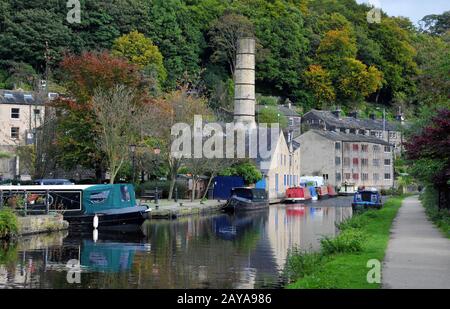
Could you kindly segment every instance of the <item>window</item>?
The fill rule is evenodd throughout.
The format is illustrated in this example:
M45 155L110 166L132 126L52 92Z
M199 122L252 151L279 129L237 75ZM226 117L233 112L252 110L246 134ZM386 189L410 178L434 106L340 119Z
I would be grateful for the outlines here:
M345 133L346 133L346 129L344 128L340 128L340 132Z
M336 173L336 182L340 182L341 180L341 174L340 173Z
M335 163L336 165L340 165L341 163L341 158L339 157L335 157Z
M19 127L11 127L11 138L14 139L18 139L19 137Z
M324 180L328 180L329 178L328 174L323 174L323 176Z
M11 108L11 118L14 119L19 119L20 117L20 109L18 108Z
M93 204L103 204L108 198L110 194L110 191L99 191L101 192L97 192L91 193L90 198L90 203Z
M384 152L387 153L389 153L391 151L391 147L389 146L385 146L384 148Z
M340 150L341 148L341 143L340 142L336 142L335 144L335 148L336 150Z
M391 160L389 159L385 159L384 162L385 167L386 166L390 166L391 164Z
M350 133L352 134L356 134L356 129L350 129Z
M294 125L294 121L292 117L290 117L289 120L289 126L293 126Z
M131 196L128 189L127 185L122 185L120 186L121 196L121 201L123 202L127 202L131 201Z
M348 143L344 144L344 150L346 151L350 151L350 144L346 144Z
M374 182L380 181L379 180L379 174L378 173L374 173L373 176L373 178Z
M350 180L351 178L351 174L349 173L345 173L345 175L344 175L346 180Z
M34 115L40 115L40 111L41 113L40 109L34 109Z
M366 158L362 158L364 159L361 159L361 164L362 166L366 166L366 168L369 164L368 165L369 160Z
M372 131L371 130L370 134L372 137L376 137L377 136L376 132Z
M350 158L347 157L343 159L343 163L345 167L349 167L350 165Z
M374 145L373 148L373 152L375 153L379 153L380 151L380 146L376 145Z
M368 145L362 145L361 147L361 151L367 153L368 151Z
M275 174L275 191L278 192L279 190L279 174Z
M353 179L355 180L359 180L359 174L355 173L353 175Z
M361 176L361 180L364 181L368 181L369 179L368 173L362 173Z
M380 160L378 159L373 159L373 166L378 167L380 166Z
M353 165L357 166L358 164L359 166L359 159L357 158L353 158Z
M386 180L390 180L391 178L391 174L389 173L385 173L384 176L385 181Z
M357 144L353 144L353 151L358 152L359 150L359 145Z
M287 184L287 178L285 174L284 176L284 186L288 185Z

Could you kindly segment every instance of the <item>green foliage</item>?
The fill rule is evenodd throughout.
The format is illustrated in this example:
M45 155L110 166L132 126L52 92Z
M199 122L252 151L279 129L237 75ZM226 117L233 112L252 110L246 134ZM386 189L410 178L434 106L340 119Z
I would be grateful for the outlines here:
M261 96L257 97L257 103L258 105L271 106L277 106L278 104L279 99L277 97L271 96Z
M354 228L345 228L337 237L333 238L328 237L324 237L321 241L322 250L325 255L329 255L337 253L350 253L361 252L363 249L363 244L366 238L366 235L358 229Z
M426 210L426 212L431 221L439 228L446 237L450 238L450 209L439 209L437 205L438 205L438 191L431 186L427 186L422 194L421 193L420 199L422 203Z
M311 274L319 269L325 259L324 255L320 253L313 253L301 250L297 248L294 248L290 250L289 249L286 260L286 264L283 271L284 276L290 280L295 281L306 276Z
M226 176L241 176L244 180L244 184L249 185L254 184L263 178L261 173L253 163L249 162L242 162L244 163L239 163L225 169L220 172L219 175Z
M5 238L9 238L13 236L17 235L18 229L18 223L16 215L15 215L11 209L8 209L4 208L0 210L0 239Z
M265 107L260 109L259 111L258 118L257 116L258 123L262 124L264 123L270 126L274 124L278 123L280 128L282 129L287 127L288 125L288 121L286 117L283 113L279 111L277 107L272 106L268 106L266 105Z

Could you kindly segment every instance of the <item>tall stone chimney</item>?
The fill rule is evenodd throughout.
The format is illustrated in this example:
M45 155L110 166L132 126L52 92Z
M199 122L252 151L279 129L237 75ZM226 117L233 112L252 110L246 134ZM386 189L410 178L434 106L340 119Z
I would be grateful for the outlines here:
M238 47L236 59L235 76L234 114L234 119L235 123L241 123L247 126L256 126L255 117L255 106L256 102L255 95L255 38L241 38L238 42Z

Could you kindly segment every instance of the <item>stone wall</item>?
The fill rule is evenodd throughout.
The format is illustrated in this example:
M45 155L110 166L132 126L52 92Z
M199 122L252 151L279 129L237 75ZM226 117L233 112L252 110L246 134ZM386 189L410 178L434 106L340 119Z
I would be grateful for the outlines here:
M63 220L63 216L59 214L50 214L48 215L39 215L23 217L18 217L19 230L18 233L20 235L25 235L41 233L63 230L68 229L69 223Z

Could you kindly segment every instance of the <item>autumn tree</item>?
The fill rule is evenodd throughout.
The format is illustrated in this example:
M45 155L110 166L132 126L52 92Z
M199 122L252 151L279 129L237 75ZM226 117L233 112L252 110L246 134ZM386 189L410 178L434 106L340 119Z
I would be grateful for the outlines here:
M330 103L334 101L336 96L335 91L333 87L331 77L329 73L320 65L310 65L307 71L305 72L304 77L307 86L312 92L319 106L323 108L327 108L330 104Z

